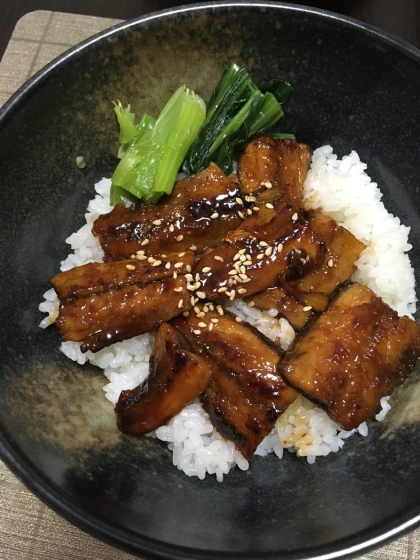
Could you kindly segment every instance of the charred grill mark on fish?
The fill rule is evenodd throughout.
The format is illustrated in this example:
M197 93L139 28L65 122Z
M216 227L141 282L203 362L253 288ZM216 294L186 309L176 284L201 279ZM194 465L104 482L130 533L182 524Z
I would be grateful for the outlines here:
M153 355L150 360L150 373L146 381L134 389L122 391L116 406L117 422L119 429L124 433L134 436L139 436L150 432L167 423L187 405L205 390L210 380L211 370L203 357L188 350L176 330L167 323L163 323L159 328L156 336Z

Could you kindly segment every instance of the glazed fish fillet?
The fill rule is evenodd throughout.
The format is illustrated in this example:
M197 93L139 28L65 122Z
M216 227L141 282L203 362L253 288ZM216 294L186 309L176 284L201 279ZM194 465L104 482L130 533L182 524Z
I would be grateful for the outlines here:
M367 287L357 284L351 284L344 287L331 303L327 311L319 316L301 335L291 351L287 352L280 366L281 371L291 384L310 398L325 407L331 416L347 431L357 427L364 421L371 418L378 412L381 398L388 395L408 377L420 355L420 334L418 324L406 316L400 317Z
M117 260L129 257L140 249L145 249L148 255L159 255L163 253L185 251L192 247L200 254L218 245L228 232L238 227L242 221L247 202L243 201L238 183L234 182L224 174L216 164L212 163L209 167L198 174L187 177L177 182L171 195L162 198L160 202L153 206L140 205L132 207L117 205L110 213L98 217L93 226L93 232L99 239L107 260Z

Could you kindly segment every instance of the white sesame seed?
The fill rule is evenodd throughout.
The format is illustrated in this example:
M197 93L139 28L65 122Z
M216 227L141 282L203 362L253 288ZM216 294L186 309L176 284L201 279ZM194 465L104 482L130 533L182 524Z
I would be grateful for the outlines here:
M195 291L195 289L194 285L190 284L187 284L187 290L191 291Z
M236 200L237 204L242 205L244 204L243 200L240 198L238 197L234 200Z
M180 242L181 241L182 241L184 237L183 235L180 235L176 237L176 241Z
M249 301L248 304L250 307L254 307L255 306L255 302L253 301Z
M192 270L190 265L187 265L186 268L187 272L191 272L191 270Z
M153 263L155 260L155 258L151 256L152 257L150 257L147 259L149 263Z
M218 218L219 216L220 215L216 212L214 213L210 216L211 220L212 218L213 220Z
M250 278L245 274L242 273L239 275L242 280L245 281L250 281Z
M195 303L195 299L194 296L191 296L190 301L191 305L194 306L196 302Z
M215 254L214 259L220 262L224 262L224 259L220 256L216 255Z
M298 254L302 254L302 251L299 249L295 249L295 252Z
M194 289L196 290L201 286L201 282L199 281L198 281L194 283Z
M237 212L237 213L240 218L243 219L245 218L244 214L240 211Z
M239 260L242 262L245 262L246 260L246 256L243 254L242 255L241 253L240 258Z
M236 322L240 323L242 322L242 318L241 318L238 316L236 316L235 319Z
M224 315L224 311L222 307L219 304L216 308L217 312L218 310L219 315L223 316Z
M327 264L328 264L328 267L332 267L334 266L334 262L332 258L330 259L329 260Z
M244 266L251 266L253 264L252 261L253 260L246 260L243 262Z
M202 270L203 273L207 273L211 271L211 267L204 267Z
M199 281L200 280L200 276L199 273L196 273L195 277L195 281Z
M192 274L188 273L186 274L185 275L186 280L191 281L193 280L193 278Z
M170 224L169 226L169 230L170 232L174 232L175 229L173 224Z
M148 239L144 239L141 243L141 246L144 246L148 244L149 242L149 240Z
M134 270L136 269L135 265L129 264L127 264L126 267L128 270Z
M188 317L189 315L189 311L187 311L183 313L183 316Z
M261 253L257 255L257 259L261 260L262 258L263 260L264 254L265 253Z
M174 271L173 274L173 278L176 279L177 277L178 276L176 271Z
M237 273L237 271L233 269L229 271L228 274L228 275L233 276L231 275L236 275Z
M201 292L196 292L197 297L201 299L205 299L206 298L206 294L205 293L200 291Z
M303 311L305 312L310 311L312 310L312 306L305 306L304 308L303 306Z
M201 312L201 308L197 306L193 306L195 307L193 308L195 312L195 313L199 313Z
M168 256L166 254L162 254L161 257L161 258L165 258Z
M220 287L217 291L220 293L226 292L227 291L227 287Z
M203 306L203 310L206 314L209 310L209 307L206 305Z
M217 318L212 318L210 319L212 323L217 324L219 321L219 319Z
M152 265L154 267L155 267L159 266L162 262L163 261L157 260L153 262Z
M209 326L209 331L212 331L213 329L213 323L210 323Z
M197 335L200 335L201 333L202 332L198 329L194 329L196 330L193 330L193 333Z
M202 311L201 311L197 313L196 316L198 318L203 318L205 315L206 314Z
M260 245L263 247L267 247L268 245L268 243L264 241L260 241Z
M134 254L130 256L130 259L135 259L136 257L136 255Z
M180 262L178 262L174 264L174 267L177 269L183 266L184 263Z
M270 209L274 209L274 208L273 204L269 203L267 203L265 204L266 208Z
M197 246L193 245L189 247L189 250L193 251L197 250Z
M240 259L241 254L238 252L237 252L234 257L233 260L235 261Z
M236 290L232 290L229 297L230 300L233 301L235 297L236 292L234 291Z
M298 213L294 213L292 217L292 220L295 221L298 219Z
M137 249L136 254L144 254L145 251L143 250L138 250Z
M252 210L248 208L247 211L247 215L252 215Z
M207 326L207 324L203 322L199 322L198 325L200 328L206 328Z
M251 209L255 212L259 212L260 210L260 208L256 206L255 206Z
M178 303L178 308L181 309L183 305L183 299L180 299Z
M178 257L181 258L185 255L185 252L182 252L178 254Z
M214 306L211 302L209 305L209 307L210 311L214 311Z
M300 260L299 258L300 262L302 262L304 264L306 264L306 259L305 258L301 258Z
M171 266L171 264L172 263L168 262L165 264L165 268L169 270Z
M246 268L245 266L241 266L240 269L240 273L245 274L246 272Z
M266 257L267 256L270 256L272 253L272 247L268 247L265 252Z
M278 244L277 248L277 252L280 253L282 252L283 248L284 247L282 243L281 243L279 244Z
M177 292L182 292L183 290L183 288L182 287L181 287L174 288L174 291Z
M153 223L153 225L160 226L162 222L161 220L155 220L151 223Z
M247 292L248 291L244 288L239 288L238 291L239 294L243 294Z
M267 180L264 184L264 185L267 189L271 189L272 187L272 183L268 181Z
M136 259L140 261L145 260L148 258L144 255L136 255Z

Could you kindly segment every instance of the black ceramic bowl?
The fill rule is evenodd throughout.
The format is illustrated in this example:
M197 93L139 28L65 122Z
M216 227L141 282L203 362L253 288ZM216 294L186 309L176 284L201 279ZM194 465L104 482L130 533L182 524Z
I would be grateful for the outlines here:
M228 558L329 559L360 554L417 526L420 521L420 439L419 376L416 372L392 400L393 408L384 423L372 423L368 438L354 437L341 452L320 459L312 466L288 453L281 462L274 457L253 459L249 472L233 470L221 485L210 475L203 481L185 476L173 466L165 445L147 438L138 440L123 436L117 430L112 406L103 397L104 376L92 367L73 364L60 353L56 329L40 330L38 304L67 249L64 239L83 223L83 215L96 180L111 173L116 163L117 132L111 102L130 102L135 110L156 113L174 89L184 83L206 98L230 60L246 66L258 83L276 75L290 80L296 88L281 126L314 147L330 142L341 155L356 148L374 180L380 184L387 207L411 227L412 261L420 281L420 168L417 155L420 143L420 52L385 34L351 20L325 12L275 2L214 2L164 12L118 26L76 47L42 70L7 103L0 113L1 259L0 271L1 295L0 454L13 471L44 501L70 521L94 535L128 551L156 558ZM87 166L82 170L75 165L75 157L83 153Z

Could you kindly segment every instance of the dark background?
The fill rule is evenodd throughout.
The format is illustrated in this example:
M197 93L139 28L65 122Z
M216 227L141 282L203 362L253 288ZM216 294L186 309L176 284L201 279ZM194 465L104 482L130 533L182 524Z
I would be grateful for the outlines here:
M0 59L3 54L17 21L26 13L36 10L48 10L121 19L131 19L155 11L175 6L184 5L191 2L168 0L153 1L149 0L0 0ZM398 37L420 49L420 0L312 0L298 1L294 4L307 5L347 15L373 25Z

